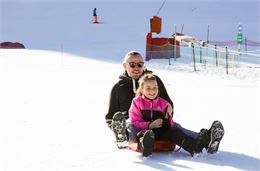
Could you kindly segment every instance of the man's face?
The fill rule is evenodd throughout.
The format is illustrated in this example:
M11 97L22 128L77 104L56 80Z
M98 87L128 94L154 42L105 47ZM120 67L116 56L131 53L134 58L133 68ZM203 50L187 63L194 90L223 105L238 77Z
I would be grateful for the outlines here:
M137 55L133 55L135 56L132 56L128 59L126 63L123 64L124 67L127 72L128 76L129 76L134 79L138 79L142 74L144 69L144 63L143 59L139 56Z

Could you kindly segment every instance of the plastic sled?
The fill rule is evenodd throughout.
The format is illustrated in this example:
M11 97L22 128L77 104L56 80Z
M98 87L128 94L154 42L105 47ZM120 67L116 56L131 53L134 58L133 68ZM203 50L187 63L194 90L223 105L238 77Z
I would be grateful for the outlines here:
M156 140L154 143L153 152L167 152L174 151L174 150L176 146L176 144L174 144L174 143L170 141ZM138 148L138 143L136 142L133 143L128 146L128 149L136 152L141 152Z

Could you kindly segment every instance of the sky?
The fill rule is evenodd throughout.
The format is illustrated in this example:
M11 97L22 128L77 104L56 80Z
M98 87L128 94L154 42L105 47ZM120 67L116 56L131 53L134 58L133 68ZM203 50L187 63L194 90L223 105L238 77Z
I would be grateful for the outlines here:
M0 41L18 41L23 43L27 48L36 49L63 50L67 52L87 56L98 56L103 60L107 58L107 54L115 63L123 55L125 51L131 48L144 52L145 48L145 36L150 30L150 25L149 21L151 17L157 14L163 2L162 0L154 0L150 1L144 0L139 1L115 0L106 1L102 0L95 1L91 0L78 0L74 1L68 0L62 1L58 0L52 1L45 1L39 0L35 1L27 0L23 1L17 0L1 0L1 28ZM260 6L259 0L239 1L230 0L224 1L215 0L211 1L202 0L198 1L185 0L183 1L167 0L158 15L162 18L162 32L158 35L154 33L154 37L171 37L176 28L180 32L184 23L183 33L196 37L199 40L207 40L207 33L209 25L209 40L216 40L221 41L236 40L239 22L243 25L243 34L250 40L260 42L259 12ZM99 20L105 24L96 26L91 24L92 16L92 11L96 6ZM100 49L99 44L105 43L107 46ZM126 47L122 49L117 48L123 43ZM109 52L110 48L117 49L114 53ZM103 32L102 27L106 27L107 31Z

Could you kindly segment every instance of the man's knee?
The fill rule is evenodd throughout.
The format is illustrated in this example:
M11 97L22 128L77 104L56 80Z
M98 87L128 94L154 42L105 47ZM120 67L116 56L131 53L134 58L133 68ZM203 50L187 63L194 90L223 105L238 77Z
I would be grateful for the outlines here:
M129 142L133 142L136 141L137 134L137 130L136 129L132 124L128 123L127 126L127 133L129 141Z

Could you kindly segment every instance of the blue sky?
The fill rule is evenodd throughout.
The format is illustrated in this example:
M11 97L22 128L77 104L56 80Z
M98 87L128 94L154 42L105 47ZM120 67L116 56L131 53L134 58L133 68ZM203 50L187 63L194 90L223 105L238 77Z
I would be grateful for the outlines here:
M149 32L150 28L149 19L158 12L163 0L69 0L65 1L61 0L50 1L40 0L1 0L0 6L1 12L0 41L18 41L24 43L28 48L37 49L59 50L64 47L68 52L77 53L83 55L98 55L94 51L99 51L99 44L107 44L107 47L102 47L104 51L108 51L112 48L115 49L113 56L121 55L125 50L134 49L144 51L145 47L145 35ZM250 40L256 41L260 42L260 21L260 0L224 0L202 0L198 1L188 0L167 0L165 4L158 15L162 18L162 33L154 36L165 37L170 37L174 31L174 27L177 26L177 31L181 31L181 28L184 23L183 32L188 35L192 35L198 39L207 40L207 29L209 24L209 39L222 41L235 40L237 33L239 23L243 24L243 34ZM92 16L92 11L95 6L98 10L99 19L105 23L101 25L95 25L91 24ZM122 44L125 44L126 48L121 50L117 48ZM110 33L101 31L104 26ZM92 51L85 50L88 46Z

